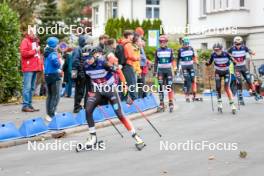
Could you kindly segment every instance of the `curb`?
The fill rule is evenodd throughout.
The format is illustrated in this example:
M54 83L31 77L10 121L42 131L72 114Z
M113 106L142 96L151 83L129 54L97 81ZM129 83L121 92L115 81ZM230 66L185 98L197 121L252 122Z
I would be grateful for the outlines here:
M72 128L61 130L56 131L48 132L42 135L36 136L29 138L24 138L10 141L2 142L0 144L0 149L25 144L29 142L40 141L48 140L54 138L53 135L59 132L61 133L65 132L65 136L76 133L80 133L83 132L88 131L87 125L82 125L80 126L79 126ZM112 125L111 124L107 119L106 121L100 122L95 124L96 128L97 129L104 128ZM130 120L134 120L142 118L140 113L135 113L137 114L132 114L128 116L127 116ZM157 108L149 110L142 112L147 116L157 113ZM116 125L120 124L120 122L117 118L111 119L111 121Z

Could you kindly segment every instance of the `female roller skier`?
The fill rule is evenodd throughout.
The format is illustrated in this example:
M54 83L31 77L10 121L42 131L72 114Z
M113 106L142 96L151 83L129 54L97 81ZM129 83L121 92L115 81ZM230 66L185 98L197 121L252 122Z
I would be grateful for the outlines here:
M172 76L173 66L176 70L175 62L173 54L173 50L167 46L168 42L168 40L167 36L163 35L161 35L159 39L160 44L160 48L157 49L155 56L154 73L154 77L158 77L159 87L160 91L159 89L160 105L158 111L163 111L165 110L164 99L164 86L166 86L168 90L169 105L170 111L171 113L173 110L174 106L173 102L174 94L172 88L172 84L173 80Z
M183 42L183 47L181 47L178 51L177 68L179 68L179 64L180 64L183 72L184 80L184 91L186 98L186 102L190 102L190 98L189 97L191 89L192 87L193 101L199 100L196 98L197 86L196 79L195 75L194 62L197 63L197 59L195 55L194 49L190 46L189 38L188 37L184 37Z
M213 48L214 52L211 55L210 61L206 63L206 66L208 66L212 64L214 61L215 73L215 78L217 94L218 104L218 110L221 114L222 112L222 108L223 108L221 96L221 86L222 78L224 78L224 81L225 91L228 97L230 105L232 109L232 113L235 114L236 112L236 108L234 104L233 97L233 95L231 91L230 86L231 77L229 67L231 62L233 62L235 65L235 62L230 55L226 52L222 50L223 48L221 44L217 43L218 44L214 44Z
M93 86L92 90L88 92L88 98L86 106L86 118L88 125L90 134L90 138L84 144L86 148L91 148L96 145L98 141L97 139L94 120L93 117L93 112L98 105L99 105L103 99L107 99L110 103L119 119L130 133L136 142L136 146L140 151L145 145L143 141L136 132L130 120L126 118L121 108L121 102L118 93L115 88L116 88L116 81L114 75L118 69L118 66L112 63L110 63L105 59L94 57L97 54L95 49L93 50L87 59L86 63L84 64L84 68L86 76L90 78ZM108 89L110 86L111 90L109 92Z

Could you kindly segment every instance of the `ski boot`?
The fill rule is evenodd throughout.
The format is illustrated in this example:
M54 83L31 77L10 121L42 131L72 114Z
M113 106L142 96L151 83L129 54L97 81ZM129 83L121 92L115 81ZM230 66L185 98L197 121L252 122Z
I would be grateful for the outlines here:
M174 105L171 99L169 102L169 109L170 113L172 113L174 108Z
M157 110L157 112L164 112L165 110L165 106L164 102L161 102Z
M143 141L139 136L140 135L137 135L136 133L131 136L135 139L136 143L135 145L138 150L141 151L146 145Z
M220 98L218 101L218 112L222 114L223 112L223 107L222 100Z
M230 102L230 105L232 110L232 114L235 115L237 111L236 107L235 106L234 102Z
M255 100L258 101L263 99L263 97L257 93L255 93Z
M80 143L79 142L76 146L76 152L79 152L84 150L87 151L94 150L98 150L102 148L103 148L104 142L102 141L97 141L97 139L96 134L91 134L90 136L84 144Z

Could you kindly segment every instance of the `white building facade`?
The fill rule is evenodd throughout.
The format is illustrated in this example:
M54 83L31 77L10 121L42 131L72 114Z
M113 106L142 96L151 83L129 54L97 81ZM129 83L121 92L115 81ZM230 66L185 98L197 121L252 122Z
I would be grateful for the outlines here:
M145 19L161 19L164 27L168 28L172 28L176 26L180 26L182 27L186 26L187 21L186 20L187 12L186 8L187 8L187 0L90 0L93 10L92 18L93 22L93 34L95 37L100 35L104 33L104 28L106 23L109 18L121 18L122 16L125 18L139 20L142 22Z
M198 49L202 48L206 48L211 49L214 43L219 42L223 44L225 48L231 47L234 36L238 35L242 36L245 42L252 50L256 52L256 56L252 59L264 60L264 0L189 0L188 5L188 21L190 28L203 27L205 32L199 33L190 33L191 43L194 48ZM210 28L211 32L205 30Z

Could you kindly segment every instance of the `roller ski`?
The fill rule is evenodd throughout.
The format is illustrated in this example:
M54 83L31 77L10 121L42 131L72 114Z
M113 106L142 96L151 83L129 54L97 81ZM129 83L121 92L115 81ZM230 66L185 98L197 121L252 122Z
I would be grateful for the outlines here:
M139 136L140 135L134 134L132 137L136 140L136 144L135 145L138 150L141 151L146 145L143 141Z
M104 149L105 145L105 144L102 140L98 141L97 142L97 138L96 135L91 135L84 144L80 143L77 144L75 150L76 152L87 151L96 150L100 150Z
M232 114L235 115L237 112L237 110L235 106L234 102L231 102L230 105L232 110Z
M264 98L262 96L256 93L255 96L255 100L258 101L262 100Z
M198 101L202 102L203 100L203 98L201 97L193 97L192 100L193 102Z
M161 102L157 110L157 112L165 112L166 108L165 104L163 103L165 102Z
M174 109L174 105L172 101L170 101L169 104L169 109L170 113L172 113Z
M221 100L218 100L218 107L217 108L219 113L222 114L223 112L223 105Z
M243 97L239 97L239 104L243 106L245 106L245 103Z

